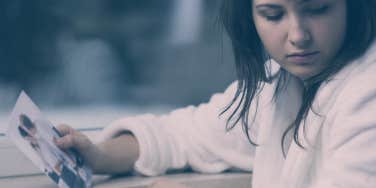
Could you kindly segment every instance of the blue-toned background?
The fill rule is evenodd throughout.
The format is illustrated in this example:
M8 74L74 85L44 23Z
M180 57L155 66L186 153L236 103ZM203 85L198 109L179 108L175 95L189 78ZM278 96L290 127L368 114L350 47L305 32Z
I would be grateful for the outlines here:
M4 134L12 108L20 91L25 90L41 109L45 117L55 124L66 123L81 131L94 139L102 128L118 118L144 113L162 114L179 107L206 102L213 93L223 91L235 78L231 48L217 21L219 0L0 0L0 154L3 158L0 162L0 179L10 177L40 173ZM16 168L13 161L17 161Z
M159 0L155 1L143 0L134 1L112 0L2 0L0 4L0 111L8 112L14 103L19 91L23 88L38 104L52 109L59 108L91 106L114 106L119 107L165 106L178 107L207 101L212 93L222 91L235 78L231 48L228 41L217 20L219 0Z

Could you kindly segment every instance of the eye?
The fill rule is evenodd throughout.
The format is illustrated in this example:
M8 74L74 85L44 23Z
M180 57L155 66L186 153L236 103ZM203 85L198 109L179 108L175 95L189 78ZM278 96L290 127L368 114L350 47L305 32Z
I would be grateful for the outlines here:
M279 21L283 16L283 11L270 9L265 9L267 10L259 10L258 13L260 16L264 18L268 21Z
M283 7L281 5L275 4L259 4L261 5L256 5L256 10L258 15L264 19L268 21L276 22L280 20L281 20L284 15L285 11Z
M279 14L269 15L264 15L265 18L269 21L279 21L283 16L283 14L281 13L277 13Z

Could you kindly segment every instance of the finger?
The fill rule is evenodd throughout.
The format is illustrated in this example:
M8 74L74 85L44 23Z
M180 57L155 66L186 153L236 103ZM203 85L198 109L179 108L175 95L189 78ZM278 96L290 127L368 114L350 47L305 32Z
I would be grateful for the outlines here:
M73 134L75 131L73 128L68 125L64 124L61 124L56 127L56 128L59 132L61 136L64 136L69 134Z
M55 139L55 141L56 145L61 148L64 149L74 148L76 144L76 142L75 135L73 134L68 134L62 137L58 138Z

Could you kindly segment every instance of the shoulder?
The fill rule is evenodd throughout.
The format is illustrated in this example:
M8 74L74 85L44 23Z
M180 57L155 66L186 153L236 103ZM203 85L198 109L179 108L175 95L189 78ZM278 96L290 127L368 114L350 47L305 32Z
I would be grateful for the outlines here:
M352 93L351 91L359 93L360 92L365 92L374 90L376 87L375 80L376 82L376 42L374 42L369 49L364 55L357 59L353 62L354 66L349 65L349 69L353 69L349 75L348 76L346 83L345 91Z
M330 143L328 147L332 149L346 147L351 147L357 145L354 143L362 139L365 143L369 144L370 138L374 138L376 132L371 130L376 130L376 80L376 48L374 48L371 54L371 50L344 69L350 70L348 74L342 74L334 78L338 79L332 81L327 84L329 87L325 88L326 93L330 98L331 100L324 101L320 104L334 104L330 108L328 112L324 114L327 126L324 126L323 132L327 135L324 143ZM331 95L331 93L336 93L338 94Z
M348 108L359 106L360 104L367 105L365 104L372 105L371 101L374 100L376 101L376 43L374 43L366 53L362 56L354 61L353 65L349 65L346 69L349 69L350 73L345 75L344 73L340 79L345 79L340 94L337 99L341 106Z

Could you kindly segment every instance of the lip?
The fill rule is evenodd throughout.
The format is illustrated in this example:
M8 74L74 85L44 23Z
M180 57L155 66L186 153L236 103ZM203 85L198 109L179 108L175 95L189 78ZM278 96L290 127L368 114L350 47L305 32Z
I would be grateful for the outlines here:
M288 61L295 64L299 64L304 65L313 63L316 58L318 57L319 51L315 51L311 52L299 52L291 53L287 55L286 56L286 57Z

